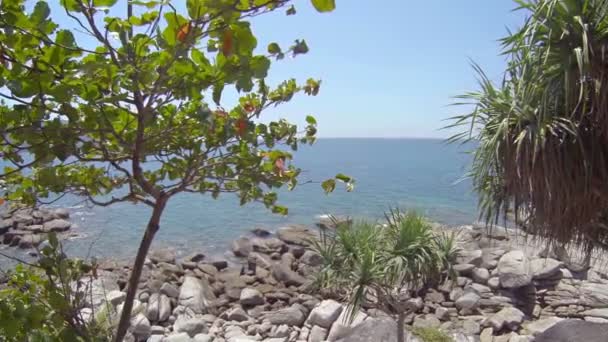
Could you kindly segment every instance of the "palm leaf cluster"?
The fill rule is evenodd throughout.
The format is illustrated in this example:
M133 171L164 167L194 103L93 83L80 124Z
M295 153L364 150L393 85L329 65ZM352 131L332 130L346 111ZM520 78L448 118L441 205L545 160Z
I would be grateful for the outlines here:
M326 289L331 289L348 301L351 318L363 306L372 305L388 313L400 313L404 311L402 304L413 292L423 290L428 286L436 284L447 275L446 271L457 255L454 236L450 234L435 234L430 225L423 217L413 212L402 213L396 210L387 214L387 223L381 224L364 221L349 222L338 225L335 231L323 231L321 240L316 245L316 250L323 258L322 268L318 275L318 285Z
M518 0L519 9L527 12L528 16L522 27L501 40L509 62L502 83L496 86L478 66L474 66L479 75L480 87L478 91L463 95L461 104L474 105L471 112L455 117L451 127L466 127L459 133L450 140L476 140L478 144L471 169L472 182L480 196L481 215L491 224L510 211L514 211L518 222L524 221L529 232L547 238L552 242L581 244L590 248L598 245L607 246L608 238L608 43L608 0Z

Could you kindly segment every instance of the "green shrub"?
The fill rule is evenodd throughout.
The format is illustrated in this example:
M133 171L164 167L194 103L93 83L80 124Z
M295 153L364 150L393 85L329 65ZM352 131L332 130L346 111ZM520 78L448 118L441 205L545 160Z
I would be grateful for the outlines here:
M454 340L442 331L436 328L427 327L425 328L412 328L411 332L420 339L424 342L454 342Z
M3 341L11 342L38 341L108 341L110 335L107 330L103 329L89 316L81 311L85 306L85 299L90 289L87 283L82 280L86 277L93 277L92 271L95 266L87 264L80 259L70 259L66 257L55 235L51 234L49 238L49 244L42 249L38 261L34 264L18 264L8 275L8 282L0 291L0 335Z

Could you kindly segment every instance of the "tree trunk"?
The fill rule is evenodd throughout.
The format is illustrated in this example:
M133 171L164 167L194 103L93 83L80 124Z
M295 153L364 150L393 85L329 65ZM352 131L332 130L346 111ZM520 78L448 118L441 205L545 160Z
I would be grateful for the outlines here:
M405 329L405 323L404 325L405 319L405 313L403 312L399 312L398 316L397 325L397 330L398 328L397 334L397 338L398 342L405 342L405 333L404 335Z
M143 237L140 243L135 260L130 278L128 284L126 297L116 333L114 341L117 342L122 342L130 325L131 313L139 281L143 268L145 260L155 235L158 230L161 216L168 198L162 197L157 200Z

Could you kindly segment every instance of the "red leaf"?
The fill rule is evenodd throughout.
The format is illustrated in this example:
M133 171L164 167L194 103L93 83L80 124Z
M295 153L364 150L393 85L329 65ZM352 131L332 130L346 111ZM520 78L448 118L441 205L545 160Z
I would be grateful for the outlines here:
M184 43L186 41L188 34L189 34L192 27L191 23L189 21L189 23L182 25L179 30L177 34L177 38L180 42Z
M232 55L233 47L233 36L232 31L228 30L224 31L222 43L222 53L226 56L228 57Z

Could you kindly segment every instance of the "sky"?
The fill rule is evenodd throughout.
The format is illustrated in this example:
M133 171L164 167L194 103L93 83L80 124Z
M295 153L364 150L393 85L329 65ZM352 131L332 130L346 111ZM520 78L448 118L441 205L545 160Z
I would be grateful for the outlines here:
M506 58L500 55L499 39L507 34L507 28L517 28L524 20L524 12L512 12L516 4L511 0L432 0L418 1L396 0L371 1L355 0L336 0L336 10L330 13L317 13L308 0L294 0L297 11L296 16L286 16L283 10L255 18L251 24L261 53L269 42L278 42L282 46L288 46L296 39L305 39L310 49L308 54L273 63L269 76L271 85L293 77L302 82L310 77L322 79L321 93L316 97L300 96L266 114L265 120L285 118L302 125L307 114L317 118L320 137L379 137L386 138L409 137L446 137L452 133L441 129L448 123L445 119L467 109L450 106L455 96L477 88L475 74L470 65L471 59L479 64L493 80L500 81ZM53 14L62 17L57 0L51 0ZM228 109L237 97L229 94L223 98ZM172 2L184 6L185 1L180 0Z

